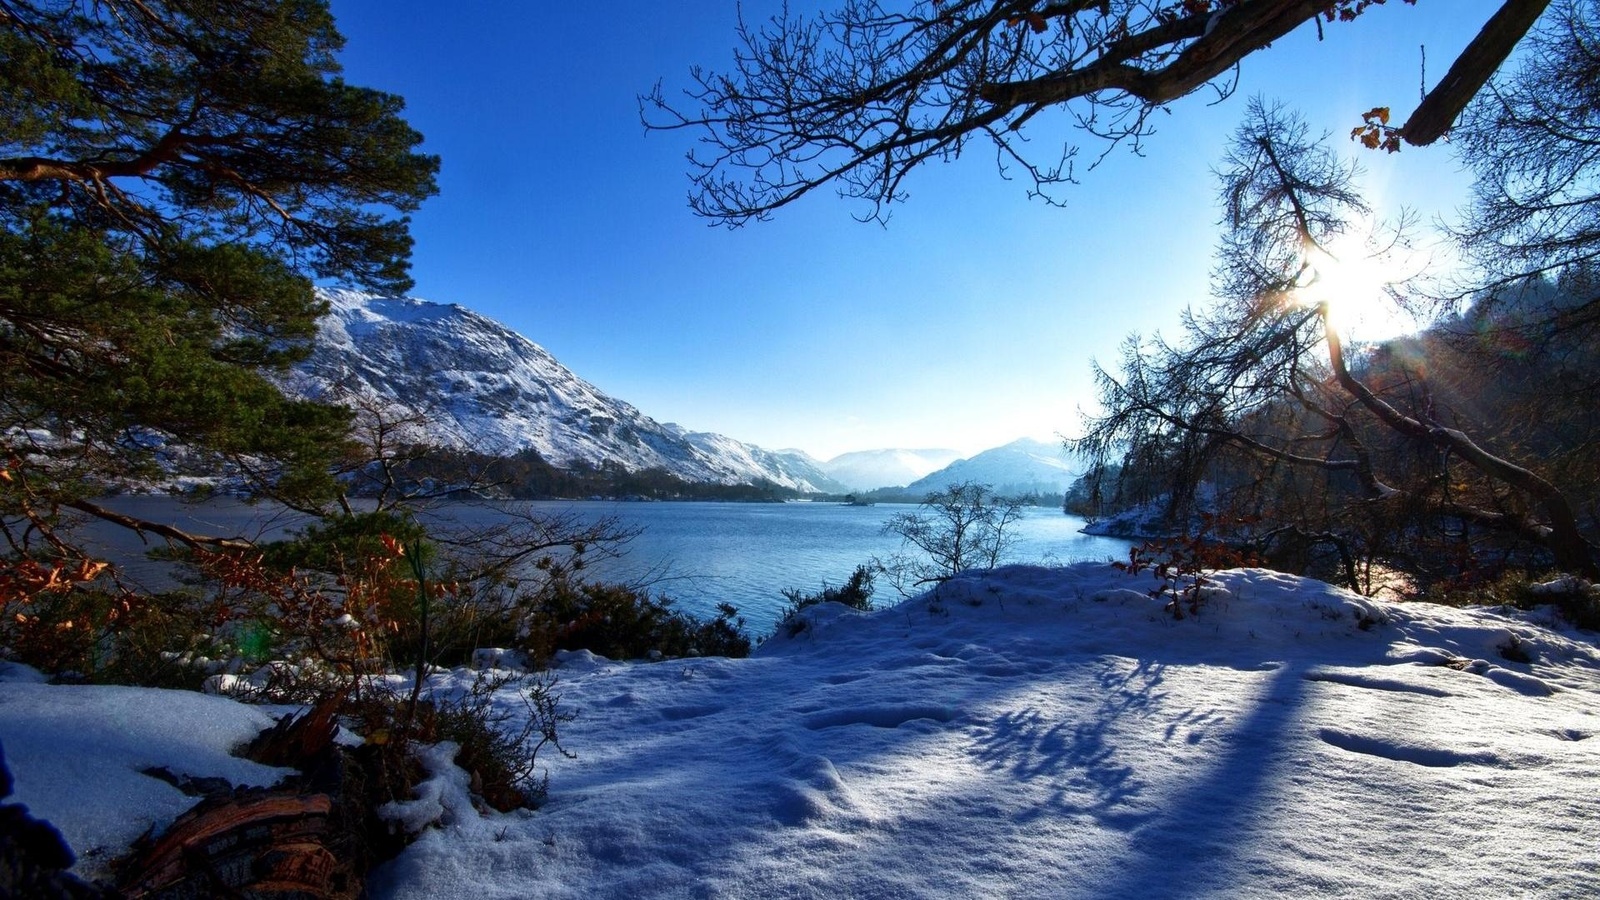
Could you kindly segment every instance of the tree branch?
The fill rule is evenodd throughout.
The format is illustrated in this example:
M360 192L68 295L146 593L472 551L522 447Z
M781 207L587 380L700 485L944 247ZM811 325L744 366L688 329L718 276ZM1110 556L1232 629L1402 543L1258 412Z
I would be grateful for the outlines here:
M1443 79L1429 92L1400 129L1400 134L1407 143L1418 146L1428 145L1442 137L1454 123L1468 103L1483 87L1548 6L1549 0L1506 0L1505 4L1494 14L1464 51L1459 55Z
M179 542L193 548L207 547L239 550L252 548L253 544L247 540L236 538L223 538L198 535L167 525L116 512L86 500L73 500L62 505L142 534L148 533Z

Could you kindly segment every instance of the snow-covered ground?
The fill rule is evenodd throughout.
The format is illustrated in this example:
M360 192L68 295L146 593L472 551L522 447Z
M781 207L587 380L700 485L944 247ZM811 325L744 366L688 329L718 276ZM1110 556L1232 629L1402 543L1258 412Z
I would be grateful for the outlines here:
M582 712L563 732L576 761L550 757L551 801L539 811L483 817L469 808L457 779L436 792L441 822L375 876L377 898L924 897L1600 897L1600 655L1591 635L1563 632L1538 615L1373 602L1321 584L1258 570L1228 572L1201 616L1174 622L1144 593L1154 582L1093 563L1064 568L1015 567L963 578L901 606L865 615L834 605L813 609L808 629L764 645L752 659L617 663L575 653L558 669L564 705ZM269 775L220 753L266 717L215 697L0 682L0 736L16 774L18 799L59 824L77 848L106 847L79 867L85 869L146 825L169 820L185 797L136 769L158 764L186 774L258 779Z

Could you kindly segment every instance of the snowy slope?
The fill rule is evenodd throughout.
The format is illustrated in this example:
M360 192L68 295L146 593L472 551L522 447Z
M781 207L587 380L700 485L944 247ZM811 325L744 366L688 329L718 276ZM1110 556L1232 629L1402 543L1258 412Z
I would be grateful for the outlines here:
M803 490L835 493L847 490L845 486L827 474L820 462L800 449L769 450L715 433L687 431L674 423L666 423L662 427L675 434L704 453L720 460L740 471L761 473L759 477L781 484L796 486Z
M420 413L425 422L425 439L441 446L506 455L530 448L555 465L615 463L631 471L659 467L693 482L743 483L765 480L802 491L832 490L836 487L809 457L794 452L776 454L718 435L694 435L674 426L663 425L578 377L542 348L496 322L460 306L435 304L412 298L386 298L348 291L321 291L330 305L313 353L288 379L287 389L305 396L334 400L352 395L399 411Z
M914 493L938 491L951 484L969 481L989 485L1002 494L1041 493L1063 493L1082 472L1082 467L1065 455L1060 442L1045 442L1025 438L953 463L908 485L907 490Z
M1260 570L1226 572L1202 614L1175 622L1145 593L1155 582L1094 563L1056 569L1019 566L962 578L895 608L863 614L832 603L809 611L810 627L743 660L699 659L633 664L568 653L558 671L563 702L582 714L562 730L576 761L550 754L551 801L537 812L483 816L472 808L460 771L438 781L437 825L377 875L375 898L882 898L1591 898L1600 895L1600 656L1592 635L1561 631L1532 614L1370 601L1324 584ZM142 765L221 772L210 738L188 752L141 718L162 715L169 701L92 688L6 683L0 676L0 731L16 771L18 799L90 846L129 829L103 819L160 824L171 815L145 796L101 787ZM1514 644L1531 662L1512 662L1502 651ZM465 681L460 672L438 678L441 688ZM255 721L247 711L207 721Z
M821 464L827 474L845 485L848 489L866 491L884 487L903 486L960 458L960 454L954 450L934 449L913 450L901 449L884 449L845 453Z

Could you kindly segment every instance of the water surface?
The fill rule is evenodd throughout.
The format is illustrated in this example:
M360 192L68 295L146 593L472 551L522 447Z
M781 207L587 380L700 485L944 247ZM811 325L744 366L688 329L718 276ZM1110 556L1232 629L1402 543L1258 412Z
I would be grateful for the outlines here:
M680 609L702 616L713 614L719 602L738 606L755 634L768 631L784 606L783 588L817 591L824 583L841 584L857 565L894 553L901 548L899 536L884 533L883 525L893 514L917 511L914 505L890 504L862 507L806 502L774 504L684 502L635 503L569 501L544 501L511 505L516 509L549 514L571 513L591 521L610 515L625 527L641 530L618 559L596 561L592 573L607 579L648 582L654 592L675 598ZM116 498L112 503L117 509L203 533L275 537L306 523L306 519L271 508L222 498L195 505L157 496ZM1128 540L1080 534L1083 521L1051 507L1027 508L1015 525L1016 542L1006 561L1055 564L1126 557ZM467 503L438 504L429 514L466 525L504 521L505 513L497 506ZM125 558L141 553L139 537L118 528L95 528L97 538L109 551ZM886 604L899 599L891 587L880 582L875 599ZM135 576L156 578L156 567L133 565Z

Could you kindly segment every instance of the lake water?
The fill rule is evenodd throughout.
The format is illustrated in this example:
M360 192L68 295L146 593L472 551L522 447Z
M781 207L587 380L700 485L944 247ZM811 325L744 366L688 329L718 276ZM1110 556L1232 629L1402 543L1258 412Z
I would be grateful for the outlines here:
M899 537L883 533L884 522L895 513L915 511L915 505L886 504L864 507L819 503L760 504L687 502L631 503L550 501L517 505L537 512L572 513L590 520L612 515L622 526L643 529L619 559L597 561L590 572L610 580L650 580L653 591L676 599L678 608L699 615L713 614L719 602L738 606L754 634L768 632L785 604L783 588L817 591L824 582L840 585L857 565L899 550ZM227 499L194 505L154 496L117 498L109 504L122 511L204 533L275 537L294 526L295 519ZM1006 561L1055 564L1126 557L1129 541L1080 534L1083 521L1050 507L1027 508L1015 527L1017 542ZM493 521L502 514L492 507L457 502L438 506L435 513L458 522ZM118 528L94 528L105 549L125 559L141 552L137 537ZM880 582L874 599L886 602L897 600L892 588ZM155 569L134 564L134 574L155 577Z

